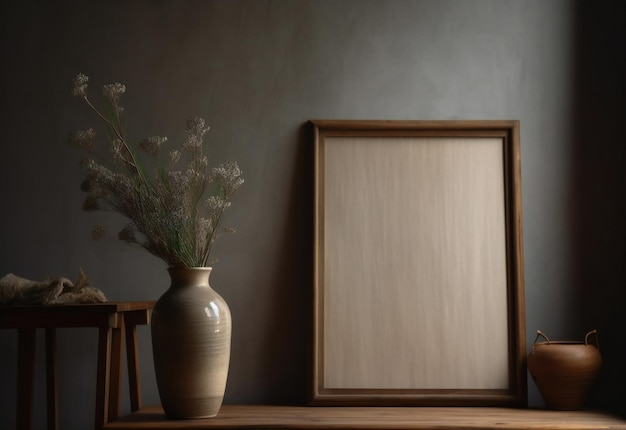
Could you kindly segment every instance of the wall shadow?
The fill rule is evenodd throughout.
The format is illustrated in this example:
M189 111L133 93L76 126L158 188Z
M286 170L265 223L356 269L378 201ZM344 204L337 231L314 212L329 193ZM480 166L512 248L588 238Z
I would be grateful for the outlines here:
M287 197L289 202L289 215L281 242L281 265L274 274L276 285L280 286L274 291L271 300L273 310L269 324L269 334L267 338L266 349L271 352L263 356L263 368L271 385L263 401L270 404L301 405L307 402L310 358L310 347L312 340L313 282L313 165L314 147L311 126L307 123L300 126L294 133L294 142L296 148L293 173L288 179L291 184L291 188Z
M589 406L607 409L626 414L626 278L624 274L626 267L626 142L624 130L626 123L626 4L619 1L593 1L577 0L575 4L574 33L574 101L572 109L572 163L570 197L571 229L574 259L572 269L575 293L580 304L578 326L581 337L589 330L596 328L599 333L600 350L603 357L603 368L588 400Z

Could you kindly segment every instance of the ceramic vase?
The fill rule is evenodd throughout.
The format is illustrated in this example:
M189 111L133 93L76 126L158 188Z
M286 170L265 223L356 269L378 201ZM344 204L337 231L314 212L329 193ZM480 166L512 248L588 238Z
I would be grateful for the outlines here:
M184 419L207 418L217 415L222 403L226 385L230 356L231 334L231 315L227 303L209 284L210 268L169 268L171 285L156 303L152 315L151 328L154 364L158 390L162 406L167 417L171 419Z
M528 369L540 392L548 409L559 410L577 410L582 409L588 392L601 367L602 360L597 344L597 332L593 329L585 337L584 342L559 341L551 341L539 330L527 361ZM590 343L591 335L595 335L595 345ZM543 337L545 341L537 342L538 337Z

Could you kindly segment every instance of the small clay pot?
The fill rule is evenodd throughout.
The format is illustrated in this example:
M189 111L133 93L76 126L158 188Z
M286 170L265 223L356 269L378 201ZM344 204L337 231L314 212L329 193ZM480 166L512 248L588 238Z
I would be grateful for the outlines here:
M537 331L537 336L527 360L528 369L536 384L545 402L548 409L561 410L580 410L583 406L588 392L600 369L602 361L598 346L597 330L591 330L585 337L584 342L559 341L551 341L541 331ZM588 342L591 335L595 335L595 345ZM546 339L542 342L536 342L540 336Z

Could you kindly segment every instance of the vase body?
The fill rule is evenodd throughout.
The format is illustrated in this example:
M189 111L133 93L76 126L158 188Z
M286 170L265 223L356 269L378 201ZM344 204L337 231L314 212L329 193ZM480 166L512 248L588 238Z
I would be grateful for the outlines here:
M231 318L230 311L224 299L208 285L211 268L170 268L171 287L157 300L152 314L151 327L153 354L156 379L161 403L167 417L171 419L184 419L205 418L215 416L221 407L226 385L230 356L231 334Z
M561 410L577 410L582 409L588 392L600 369L602 361L598 346L589 343L589 335L596 334L595 330L587 334L584 342L551 341L542 333L538 330L538 336L545 336L546 342L535 342L527 361L528 369L536 384L545 402L548 409Z

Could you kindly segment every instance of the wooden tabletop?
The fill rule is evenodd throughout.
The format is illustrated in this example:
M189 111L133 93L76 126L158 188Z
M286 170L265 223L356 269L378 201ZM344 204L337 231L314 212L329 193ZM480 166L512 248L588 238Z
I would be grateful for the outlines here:
M576 430L599 429L626 429L626 420L604 413L589 411L578 411L568 412L527 409L467 407L321 407L224 405L217 417L197 420L168 420L160 407L151 406L105 425L103 429L133 430L138 429L241 429L249 428L296 429L331 429L335 430L376 429L516 429L563 429Z
M120 313L131 313L149 312L155 305L156 301L135 301L131 302L110 302L91 304L38 305L26 305L0 306L0 328L28 328L95 327L102 326L104 321ZM110 325L116 326L116 322L111 320Z
M114 311L121 312L136 310L151 309L154 307L155 301L129 301L127 302L105 302L101 303L75 304L30 305L0 305L0 313L5 312L42 312L53 311L76 312L81 312L87 309L94 312L110 312Z

